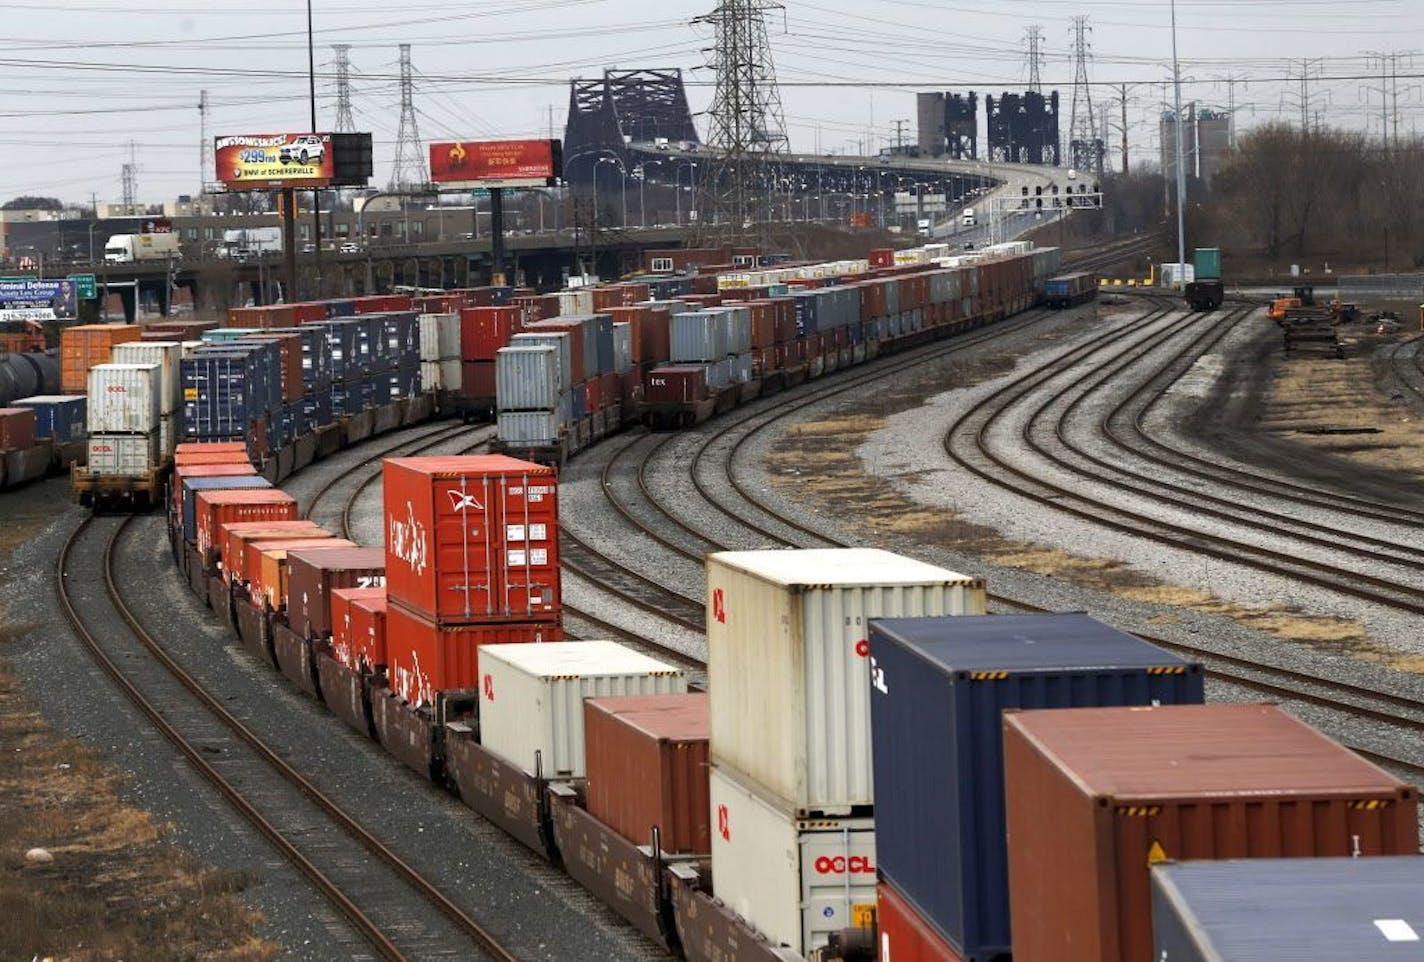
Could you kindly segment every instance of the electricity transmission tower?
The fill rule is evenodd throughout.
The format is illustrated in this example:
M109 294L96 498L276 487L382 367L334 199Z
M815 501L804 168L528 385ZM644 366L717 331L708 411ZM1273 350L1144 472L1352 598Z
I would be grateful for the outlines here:
M1028 90L1035 93L1041 93L1042 86L1041 79L1041 70L1044 59L1044 55L1042 47L1043 31L1040 25L1035 24L1028 27L1025 35L1026 57L1026 63L1028 71Z
M401 110L395 159L390 186L391 191L410 191L423 189L428 182L427 160L418 131L417 118L413 103L413 80L410 54L411 44L400 44L400 94Z
M200 194L210 192L216 178L214 144L209 132L208 122L210 109L208 95L208 91L205 89L200 92L199 108L200 118Z
M121 166L121 180L122 202L126 209L127 213L132 214L132 209L137 203L136 196L137 192L136 183L137 166L135 158L136 144L133 140L129 142L129 161Z
M1102 173L1104 146L1098 134L1098 126L1094 115L1088 71L1091 47L1088 36L1091 31L1087 16L1075 16L1073 27L1073 56L1075 75L1071 106L1069 155L1071 166L1077 169Z
M771 173L767 159L788 149L783 113L770 50L765 19L767 12L785 9L774 0L720 0L715 10L693 21L710 26L715 34L710 63L716 77L707 141L712 153L708 175L702 178L699 216L712 232L731 238L767 220L766 204Z
M334 128L335 132L356 132L351 106L349 44L336 44L332 46L335 53L334 67L336 78L336 116Z

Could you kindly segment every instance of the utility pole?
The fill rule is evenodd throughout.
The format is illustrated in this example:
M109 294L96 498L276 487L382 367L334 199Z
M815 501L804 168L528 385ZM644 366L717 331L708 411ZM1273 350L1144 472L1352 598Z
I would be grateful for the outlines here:
M1174 116L1176 172L1177 208L1178 260L1179 270L1184 270L1185 258L1185 229L1184 210L1186 195L1186 183L1183 136L1183 122L1181 98L1181 77L1177 46L1175 0L1171 0L1171 19L1174 99L1175 109Z
M789 146L766 27L766 14L785 9L775 0L720 0L712 12L695 19L694 23L710 26L714 34L710 65L715 72L715 87L711 105L708 142L711 152L708 171L701 180L704 203L699 203L699 227L710 225L713 231L729 239L746 234L749 225L765 225L769 157L786 152Z
M1215 77L1218 86L1225 84L1228 97L1228 147L1232 148L1236 147L1236 126L1235 121L1236 105L1234 93L1236 85L1248 86L1248 82L1241 79L1232 74Z
M1120 120L1116 126L1120 135L1121 173L1126 176L1129 172L1129 128L1128 111L1129 91L1133 85L1122 83L1110 88L1115 91L1120 110ZM1103 114L1105 128L1109 128L1108 118L1109 112L1104 109ZM1107 139L1105 130L1105 141Z
M896 154L900 153L903 146L903 130L909 123L909 119L898 119L890 121L894 126L896 131L895 140Z

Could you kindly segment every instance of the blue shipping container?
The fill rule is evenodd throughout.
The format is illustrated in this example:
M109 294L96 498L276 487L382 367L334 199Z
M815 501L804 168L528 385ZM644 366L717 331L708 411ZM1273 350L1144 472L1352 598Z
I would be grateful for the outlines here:
M1378 856L1358 858L1247 859L1160 864L1152 868L1153 958L1177 962L1283 962L1287 960L1330 960L1336 962L1393 962L1421 957L1420 943L1424 936L1424 858Z
M611 315L605 314L594 315L595 337L596 341L598 374L614 373L613 319Z
M271 334L298 334L302 340L303 394L317 391L331 383L331 349L326 330L314 323L298 327L272 329Z
M35 410L35 436L40 439L50 439L58 443L65 443L83 438L86 434L87 397L83 395L43 395L16 400L11 406Z
M199 477L183 479L182 504L183 533L186 542L193 543L196 539L196 492L211 490L267 488L273 487L270 482L258 475L241 475L222 477Z
M419 363L419 326L418 315L414 312L391 312L377 315L380 319L381 356L388 361L387 367L402 363L412 358Z
M315 325L325 332L328 344L328 352L330 360L331 382L345 381L350 377L359 376L361 372L361 364L358 343L362 322L353 317L334 319Z
M210 353L201 351L179 362L183 394L183 436L195 439L243 438L247 435L251 425L267 412L271 395L267 385L268 376L263 370L262 359L258 351Z
M794 295L797 336L803 336L819 333L818 317L819 313L820 297L817 292L807 292Z
M335 422L332 407L332 391L330 383L319 390L304 395L299 402L302 413L302 433L309 433L320 427Z
M871 621L871 727L876 809L876 861L880 872L968 961L1011 951L1001 715L1004 710L1203 703L1203 674L1198 666L1080 613L887 619Z

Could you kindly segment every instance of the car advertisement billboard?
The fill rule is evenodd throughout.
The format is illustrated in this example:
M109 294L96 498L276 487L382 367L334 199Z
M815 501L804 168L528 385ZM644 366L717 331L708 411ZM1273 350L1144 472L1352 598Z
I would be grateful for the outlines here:
M558 140L511 140L507 141L475 141L432 143L429 148L431 179L433 183L448 187L475 187L486 188L551 186L560 175L561 147Z
M73 318L77 316L77 282L73 279L43 280L31 278L0 278L0 306L4 311L7 319L33 318L43 320Z
M217 137L215 142L216 178L231 190L268 189L288 187L319 187L328 185L336 175L330 133L280 134L248 134Z

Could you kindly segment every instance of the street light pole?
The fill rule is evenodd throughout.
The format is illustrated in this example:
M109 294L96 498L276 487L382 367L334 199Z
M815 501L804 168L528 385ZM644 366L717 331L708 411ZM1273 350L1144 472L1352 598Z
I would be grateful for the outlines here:
M1184 274L1185 246L1184 208L1186 189L1181 91L1181 78L1178 58L1176 29L1175 0L1170 0L1175 110L1175 142L1177 210L1178 258L1178 271Z

